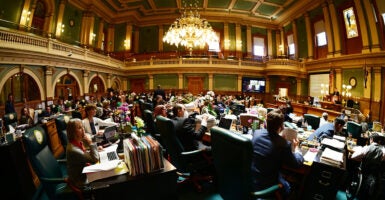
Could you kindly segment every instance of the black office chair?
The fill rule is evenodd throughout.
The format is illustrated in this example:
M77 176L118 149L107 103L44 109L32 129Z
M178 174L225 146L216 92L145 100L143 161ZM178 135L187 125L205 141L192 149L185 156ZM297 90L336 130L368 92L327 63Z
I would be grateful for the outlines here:
M5 128L8 133L9 129L9 125L13 126L15 128L17 125L18 118L17 117L17 113L7 113L9 114L5 114L3 118Z
M163 142L168 153L170 158L170 162L177 168L178 175L185 180L179 183L183 183L191 182L194 184L196 191L202 191L202 187L199 182L202 181L212 181L212 176L208 175L202 175L201 172L209 167L210 161L206 159L205 153L204 149L192 151L185 151L183 146L179 140L176 134L175 126L173 121L160 115L156 117L156 125L160 133Z
M273 199L280 199L279 189L283 187L280 183L260 191L252 191L252 177L251 172L252 152L253 152L251 140L228 130L218 127L212 127L211 132L212 152L214 165L217 173L219 192L223 199L262 199L266 198Z
M315 130L319 128L320 118L320 116L318 116L311 114L304 114L304 119L307 123L309 125Z
M76 110L72 111L72 118L84 119L82 117L82 115L80 111L74 111Z
M151 136L152 136L161 143L160 141L161 139L160 133L158 131L155 125L153 114L153 112L151 110L145 109L143 115L143 119L146 125L146 132L151 134Z
M82 198L82 192L78 189L68 183L66 177L66 173L60 165L58 160L56 160L47 143L48 138L44 130L41 126L36 126L29 129L27 129L23 136L23 140L29 160L42 185L44 191L49 198L50 199L73 199Z

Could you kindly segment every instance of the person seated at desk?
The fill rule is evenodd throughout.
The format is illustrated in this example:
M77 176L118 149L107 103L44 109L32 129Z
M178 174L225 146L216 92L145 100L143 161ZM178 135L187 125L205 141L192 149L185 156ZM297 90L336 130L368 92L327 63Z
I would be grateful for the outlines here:
M27 124L29 125L27 126L32 126L34 122L33 118L30 115L29 109L27 107L23 107L21 110L21 116L20 116L18 125Z
M67 169L68 175L68 180L71 184L80 189L84 189L88 182L87 179L86 174L82 173L83 168L88 165L98 162L99 156L96 143L93 143L90 136L87 134L85 134L84 128L81 120L76 118L69 120L67 127L67 137L69 142L66 148ZM88 152L83 144L84 141L86 145L90 147Z
M50 117L55 114L54 113L52 110L51 106L47 106L43 112L42 111L41 117L44 117L42 118L46 117Z
M83 125L86 133L90 134L92 136L99 135L103 133L99 133L99 127L102 126L117 126L119 125L114 122L109 121L100 119L101 118L94 117L96 113L96 106L92 104L89 104L85 107L86 117L87 118L83 119Z
M328 113L326 112L325 111L322 115L322 117L320 119L319 127L323 126L324 124L328 123Z
M279 182L283 184L283 194L286 198L290 193L290 185L282 176L280 170L283 165L293 168L297 168L301 166L304 161L304 159L298 147L298 140L294 139L290 142L283 138L279 134L284 128L284 115L279 109L275 109L267 114L267 129L260 129L255 131L252 138L253 156L251 170L253 177L253 190L260 190L265 189ZM294 149L294 154L291 150Z
M370 144L363 147L354 148L354 152L351 157L351 159L361 161L360 165L362 176L362 184L360 189L358 193L358 199L384 199L385 197L384 182L380 179L383 179L385 155L384 136L382 136L377 133L373 133L370 137Z
M336 117L333 123L327 123L315 130L315 131L306 139L312 141L310 140L318 139L319 142L321 142L323 138L328 137L332 138L334 134L339 133L341 133L345 124L345 122L344 120Z
M186 152L187 151L191 151L199 149L205 149L209 150L210 148L202 143L202 137L203 137L207 130L207 123L208 115L204 115L203 114L200 128L196 130L195 127L195 118L189 117L187 113L183 104L176 104L173 108L173 116L176 116L172 119L175 125L176 133L176 134L183 146Z

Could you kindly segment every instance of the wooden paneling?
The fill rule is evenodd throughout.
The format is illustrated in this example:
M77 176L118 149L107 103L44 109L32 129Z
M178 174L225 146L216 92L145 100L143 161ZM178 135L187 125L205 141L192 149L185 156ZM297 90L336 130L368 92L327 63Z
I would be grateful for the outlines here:
M46 128L47 134L49 138L49 145L55 157L56 158L60 158L64 153L64 148L58 135L56 127L55 120L50 120L45 124Z

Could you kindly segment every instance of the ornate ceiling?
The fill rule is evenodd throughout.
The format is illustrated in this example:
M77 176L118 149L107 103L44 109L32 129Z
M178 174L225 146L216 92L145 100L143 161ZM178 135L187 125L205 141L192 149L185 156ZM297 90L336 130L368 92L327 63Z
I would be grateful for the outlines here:
M126 22L141 25L159 24L163 23L167 24L170 23L180 16L181 10L186 3L197 2L201 16L211 21L222 21L235 22L243 24L250 24L264 26L272 26L281 25L290 21L294 17L318 5L323 1L305 0L69 0L70 3L83 10L88 10L95 13L110 23L122 23Z

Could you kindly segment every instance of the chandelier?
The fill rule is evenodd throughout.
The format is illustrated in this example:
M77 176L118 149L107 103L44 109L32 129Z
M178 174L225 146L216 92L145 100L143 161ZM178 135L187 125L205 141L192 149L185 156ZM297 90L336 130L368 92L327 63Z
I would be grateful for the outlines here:
M189 49L191 56L193 47L203 47L207 44L218 42L218 38L216 34L206 19L201 19L198 11L197 0L195 0L194 5L191 2L187 8L185 1L182 9L183 11L180 18L176 19L167 32L163 38L163 42L169 43L170 45L183 46Z

